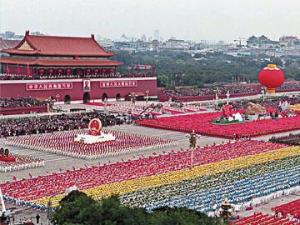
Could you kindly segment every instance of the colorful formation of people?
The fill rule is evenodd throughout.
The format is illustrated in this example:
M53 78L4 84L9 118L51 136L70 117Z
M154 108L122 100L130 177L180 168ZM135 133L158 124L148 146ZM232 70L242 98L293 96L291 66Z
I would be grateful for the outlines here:
M184 205L193 209L193 204L203 204L196 207L201 211L208 211L213 209L211 198L223 201L225 195L229 195L229 200L238 203L244 203L259 197L263 197L274 192L294 187L299 179L299 163L300 147L292 147L260 141L248 141L239 141L222 145L209 146L194 150L194 167L190 167L191 150L182 151L124 162L119 162L108 165L102 165L85 168L70 170L45 176L11 182L0 185L2 190L7 197L20 203L28 204L40 207L47 205L50 197L53 204L57 204L64 194L66 188L75 186L89 195L97 199L114 194L120 194L123 204L134 205L141 205L149 209L166 205L171 201L173 205ZM191 200L202 197L202 201ZM255 192L251 189L255 186ZM167 201L169 196L171 200Z
M30 135L32 136L25 135L21 137L12 137L8 138L6 143L9 145L33 149L34 150L48 152L86 159L95 159L110 156L115 156L128 153L129 152L136 152L143 148L150 149L159 149L174 144L173 141L162 139L158 137L151 137L134 134L128 134L120 131L104 130L103 133L111 133L117 140L92 144L86 144L79 142L74 142L75 136L79 134L87 134L88 130L73 130L73 131L49 133L38 135Z
M263 135L287 131L296 130L300 128L300 116L298 115L290 117L282 118L275 120L269 119L257 120L245 123L231 124L224 126L212 123L212 121L216 119L223 114L219 112L213 112L211 113L207 113L168 117L164 117L153 119L145 119L136 121L137 124L144 126L162 129L172 130L176 131L185 132L191 132L193 129L198 134L210 136L230 138L235 138L237 134L240 137L250 137Z

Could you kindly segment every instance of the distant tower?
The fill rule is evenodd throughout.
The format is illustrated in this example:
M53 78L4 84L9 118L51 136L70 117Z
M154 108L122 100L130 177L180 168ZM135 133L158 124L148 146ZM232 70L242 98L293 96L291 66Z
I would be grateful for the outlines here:
M142 41L145 42L147 41L147 38L145 34L143 34L141 38Z
M158 29L154 31L154 37L153 35L154 39L154 40L158 40L159 42L160 38L160 34Z

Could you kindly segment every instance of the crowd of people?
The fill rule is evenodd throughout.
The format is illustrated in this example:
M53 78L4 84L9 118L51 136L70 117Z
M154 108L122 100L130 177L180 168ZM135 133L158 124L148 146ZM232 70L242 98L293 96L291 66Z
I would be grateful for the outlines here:
M293 167L299 162L300 157L295 158L292 158L255 164L252 158L248 158L247 161L252 160L253 164L224 172L220 173L214 173L212 172L190 180L183 180L177 183L172 183L162 186L152 187L142 190L125 194L121 198L122 202L132 207L147 207L151 209L164 206L181 204L181 206L192 208L196 208L202 211L211 212L226 198L228 198L229 202L236 205L236 210L246 209L249 205L253 206L266 199L256 199L259 197L263 197L261 190L258 190L257 195L253 195L251 188L245 188L244 184L249 184L252 179L256 180L257 185L253 187L262 188L263 179L256 179L264 176L266 177L274 172L274 171L294 169ZM199 197L198 201L193 200L195 197ZM290 188L292 186L286 186L286 188ZM235 189L231 188L235 185ZM237 196L242 194L245 196ZM276 181L275 176L273 180ZM254 158L258 159L255 155Z
M300 177L300 167L296 166L295 168L290 168L287 170L283 170L275 171L265 174L235 181L231 183L220 186L213 185L212 188L201 190L198 189L196 193L180 192L178 195L171 198L166 198L161 201L155 201L152 203L146 203L146 209L151 210L167 206L176 207L185 207L208 213L213 212L216 207L221 204L227 197L231 203L235 204L238 211L247 208L250 204L257 205L267 202L274 198L273 193L280 192L298 186L298 181ZM188 184L194 185L193 180ZM273 197L269 197L270 194ZM137 202L139 202L137 197Z
M45 101L41 101L37 99L30 97L21 97L17 98L0 98L0 108L9 108L26 107L39 106L46 105L46 103Z
M122 197L123 201L131 206L140 206L145 207L146 205L150 206L158 202L163 202L168 203L168 200L180 196L184 199L187 194L197 193L204 189L209 189L213 187L225 186L234 182L234 181L261 175L261 174L278 170L284 167L288 168L299 163L300 157L292 159L267 163L255 162L255 159L259 161L259 155L265 154L261 151L255 152L257 147L263 149L263 143L259 143L252 141L244 141L239 143L239 145L232 145L218 146L218 148L212 148L220 153L218 154L226 154L226 149L231 147L233 152L229 151L229 155L222 158L216 163L211 162L210 167L211 168L199 167L199 173L203 175L197 178L195 177L190 180L183 180L177 183L172 181L166 186L150 188L146 190L145 189L132 193L130 193ZM235 164L235 170L224 172L222 166L228 167L224 161L226 158L230 160L231 166ZM268 152L264 152L268 155L277 154L281 151L271 151L272 148L268 148ZM236 166L240 163L245 165L247 161L249 167L245 166ZM218 200L220 201L224 200L224 196L220 195ZM248 151L253 151L249 153L251 156L243 155ZM215 151L211 151L211 155L216 155ZM272 146L276 148L281 148L284 146ZM205 172L200 172L201 168L202 170L209 169ZM243 162L238 160L242 156L241 160L246 160ZM198 157L202 153L199 150ZM296 163L296 164L290 165L290 163ZM236 146L237 152L234 151ZM212 198L209 202L213 202ZM203 200L198 203L203 203ZM242 148L246 148L243 151ZM219 168L217 165L219 162ZM220 173L222 170L223 174Z
M230 95L236 95L240 94L244 95L245 94L250 95L254 95L259 93L260 89L260 87L252 85L230 85L226 86L213 87L201 88L180 88L173 90L165 90L165 93L171 97L174 97L175 99L186 96L196 96L200 97L204 96L208 96L215 99L216 93L219 97L223 96L227 96L225 95L229 92Z
M296 130L300 128L300 116L296 116L284 118L276 119L265 119L233 124L229 124L225 126L214 124L211 122L221 116L221 112L213 112L211 113L198 114L186 115L182 115L171 117L164 117L153 119L145 119L136 121L136 123L142 126L178 131L183 132L190 132L195 131L199 134L210 136L222 137L229 138L234 138L238 135L240 137L249 137L258 136L287 131Z
M174 100L179 101L190 101L209 100L216 99L216 94L220 98L226 98L228 93L232 97L238 97L256 95L262 93L262 86L257 83L252 83L248 84L229 84L221 86L212 87L198 88L184 87L178 88L174 90L168 89L164 90L165 94ZM283 92L300 91L300 82L296 81L286 81L283 85L276 89L279 92Z
M285 217L283 218L290 216L294 219L298 221L300 224L300 199L297 199L297 200L280 205L272 208L272 209L277 217Z
M283 107L288 107L291 105L299 104L300 102L300 97L298 96L294 96L292 97L284 97L267 99L263 99L247 100L248 99L237 100L229 103L233 106L234 111L235 110L241 110L245 108L250 102L253 103L258 104L266 108L266 109L271 108L279 112L289 109Z
M290 145L300 145L300 134L290 134L287 136L274 137L270 138L270 141L276 143L280 143Z
M78 74L67 74L62 72L60 75L57 71L57 73L49 74L37 74L33 75L11 74L0 75L0 80L39 80L44 79L42 80L55 79L81 79L102 78L122 78L143 77L149 77L153 75L148 73L147 74L143 73L123 73L125 74L111 72L107 71L107 73L102 73Z
M17 137L12 137L8 138L6 144L21 147L33 149L38 151L42 151L71 156L73 157L87 159L95 159L110 156L115 156L131 152L135 152L141 149L159 149L170 145L174 142L157 137L151 137L135 134L130 134L118 131L106 130L101 132L110 134L114 136L116 140L102 142L91 144L87 144L74 141L75 136L81 134L88 134L87 130L73 130L73 131L50 133L52 134L45 134Z
M63 196L66 189L75 186L97 199L114 194L119 194L122 203L134 207L145 207L148 211L165 206L178 207L186 207L208 213L213 211L226 197L240 209L248 206L262 203L289 192L299 191L298 187L300 176L300 148L289 146L299 144L299 135L289 135L288 137L272 138L270 142L247 140L230 141L224 144L208 146L193 150L178 151L167 154L114 163L109 165L99 165L85 168L69 170L49 175L3 183L0 186L6 198L17 203L44 209L50 199L55 206ZM97 112L66 114L0 120L0 137L6 137L7 143L11 145L87 159L93 159L109 156L114 156L143 149L158 149L174 143L169 140L108 130L103 130L114 135L117 140L104 144L97 144L89 145L74 142L74 137L78 134L85 132L91 119L99 118L104 126L118 125L131 122L124 110L131 113L132 106L125 105L109 105L117 114L108 114ZM256 136L292 130L300 129L300 116L271 120L260 120L238 124L222 126L211 124L212 120L220 116L221 112L197 114L181 116L138 120L137 124L144 126L187 132L195 131L199 134L229 138ZM43 166L45 161L28 156L14 155L17 160L13 162L0 162L0 171L4 172ZM201 111L200 108L188 106L179 107L169 104L159 109L161 113L179 114L189 112ZM287 220L283 219L276 220L262 215L252 217L256 221L271 221L275 224ZM268 107L278 107L280 99L269 103L261 103ZM144 104L136 107L134 113L141 113L146 109ZM235 109L239 110L245 102L234 104ZM249 219L234 222L234 224L245 224ZM277 212L288 212L282 209ZM293 99L297 104L299 99Z
M65 114L61 114L42 116L37 116L18 118L6 119L2 119L0 125L0 137L4 137L26 135L45 133L50 133L58 131L72 130L81 129L87 128L90 120L94 118L99 118L101 121L103 126L106 127L106 126L119 125L130 122L128 117L120 115L108 114L100 112L94 111L95 112L79 113Z
M285 217L279 218L275 216L271 216L260 212L259 213L255 213L251 215L237 220L230 223L229 225L243 225L256 224L275 225L295 225L299 224L300 221L294 220L289 219L291 218Z
M0 185L5 195L11 198L25 202L34 202L38 204L48 202L47 197L58 195L58 197L51 199L59 201L59 195L64 193L67 187L77 186L80 190L88 190L93 197L98 198L112 194L124 194L152 187L156 187L168 184L174 184L186 180L192 180L199 177L212 175L257 164L300 154L300 149L286 149L284 145L271 143L260 141L239 141L235 142L229 142L223 145L208 146L203 148L199 148L194 151L193 169L191 171L191 151L179 151L168 154L136 159L125 162L119 162L108 165L102 165L79 169L45 176L41 176L31 179L21 180Z
M153 102L149 103L145 102L137 102L134 104L130 102L118 102L114 103L107 104L99 103L87 103L90 105L96 105L104 107L108 111L114 113L124 114L131 115L132 119L136 120L140 118L154 118L161 115L166 114L170 114L174 115L175 114L191 113L203 111L207 110L203 107L198 106L194 104L188 104L169 102L160 103Z

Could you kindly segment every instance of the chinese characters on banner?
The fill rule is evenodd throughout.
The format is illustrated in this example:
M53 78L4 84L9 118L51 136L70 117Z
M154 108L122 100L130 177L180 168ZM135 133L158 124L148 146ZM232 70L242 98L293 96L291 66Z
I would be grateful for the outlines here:
M137 87L137 81L102 81L104 82L100 82L100 86L101 88L122 87Z
M73 84L69 82L65 82L61 83L36 83L26 84L26 90L32 91L35 90L58 90L67 89L71 89L73 88Z

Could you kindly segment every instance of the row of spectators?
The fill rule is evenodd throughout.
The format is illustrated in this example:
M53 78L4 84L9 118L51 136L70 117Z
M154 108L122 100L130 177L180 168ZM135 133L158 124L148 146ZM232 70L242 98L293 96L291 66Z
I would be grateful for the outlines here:
M255 84L230 84L222 86L216 87L196 88L186 87L178 88L174 90L164 90L164 93L173 98L176 99L180 100L180 97L205 96L210 96L214 99L217 93L219 97L221 96L225 97L228 92L232 98L234 96L238 96L253 95L260 94L262 89L261 85L257 83L253 83ZM276 90L281 92L288 91L299 91L300 89L300 82L296 81L287 81L280 87Z
M149 77L153 75L142 73L129 74L111 73L107 73L105 74L68 74L70 75L65 74L39 75L30 76L24 75L17 75L13 74L7 75L0 75L0 80L30 80L49 79L68 79L72 78L74 79L79 78L77 79L88 78L119 78L138 77Z
M282 97L266 99L260 99L250 100L244 99L235 101L230 103L233 107L234 110L238 110L245 109L245 108L249 102L253 102L252 103L258 104L266 108L270 108L270 107L275 109L278 111L282 111L286 110L289 105L291 105L300 104L300 96L295 96L291 97Z
M43 101L41 101L37 99L35 99L31 97L22 97L18 98L0 98L0 108L11 108L24 107L41 106L47 104Z
M174 90L165 90L165 93L170 95L181 96L205 96L210 95L215 96L216 94L221 95L226 95L228 91L231 94L244 93L255 94L256 94L260 91L256 88L258 87L236 86L220 86L222 87L212 88L213 87L205 88L182 88Z
M102 121L102 125L105 126L119 125L130 122L130 118L124 115L109 115L104 113L93 111L95 112L81 113L70 114L50 115L37 117L33 117L6 119L1 120L0 127L0 137L16 136L21 135L27 135L41 133L48 133L58 131L70 130L81 129L87 128L90 120L94 118L98 118Z
M290 134L287 136L277 137L273 137L269 140L274 143L278 143L290 145L300 145L300 134Z

